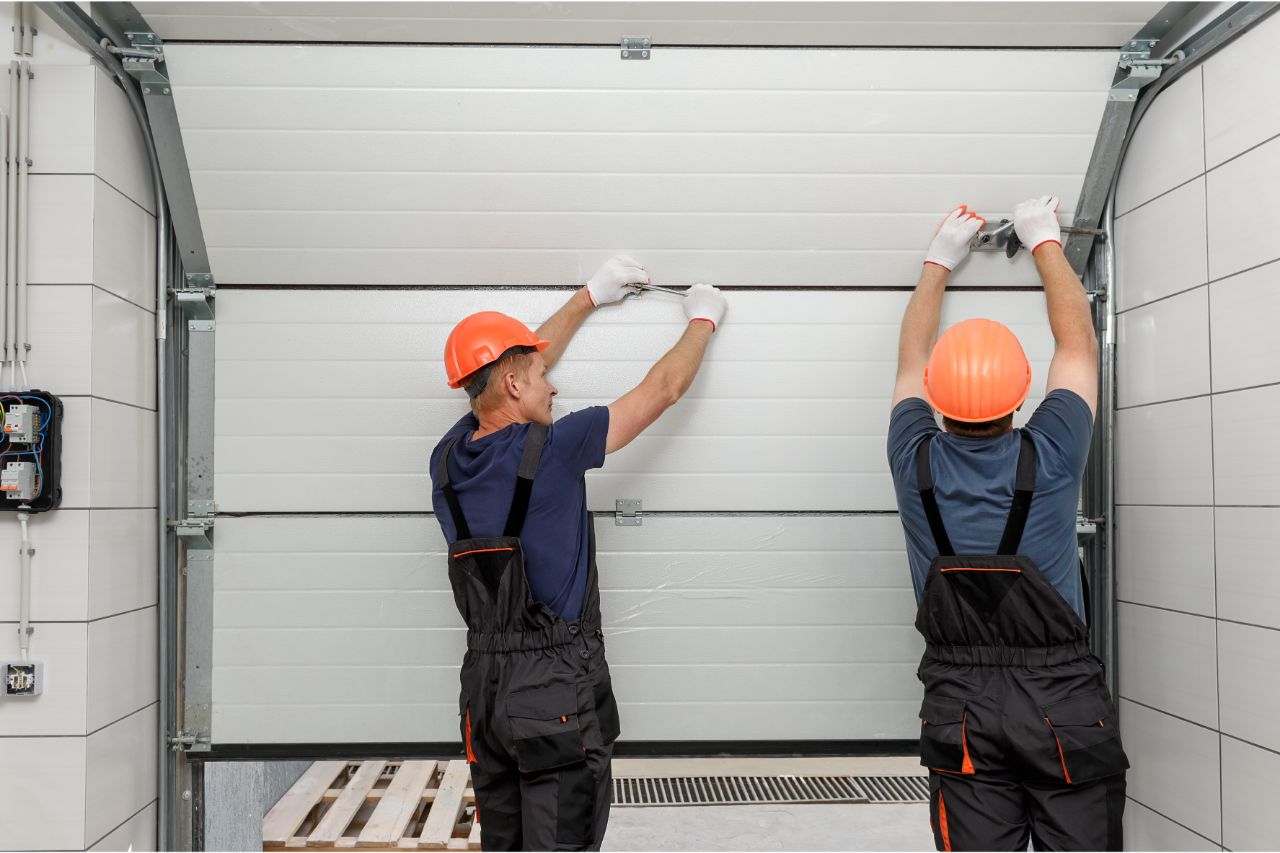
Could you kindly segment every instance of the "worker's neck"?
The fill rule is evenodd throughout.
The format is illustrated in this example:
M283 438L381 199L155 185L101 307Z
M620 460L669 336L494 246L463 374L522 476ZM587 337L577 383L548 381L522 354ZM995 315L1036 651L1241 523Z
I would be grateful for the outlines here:
M476 415L480 427L473 434L470 440L476 440L497 432L513 424L528 423L529 419L525 417L516 408L504 406L493 410L483 412Z

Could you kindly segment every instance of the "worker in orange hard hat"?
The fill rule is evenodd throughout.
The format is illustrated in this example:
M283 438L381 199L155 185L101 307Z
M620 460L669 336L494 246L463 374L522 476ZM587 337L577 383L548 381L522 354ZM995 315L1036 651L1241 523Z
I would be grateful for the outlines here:
M594 535L586 500L584 475L638 436L689 389L727 305L719 290L699 283L687 290L682 301L687 324L678 342L633 389L609 405L584 408L552 422L552 402L558 391L546 376L582 322L599 306L619 302L638 284L650 283L646 268L623 255L609 261L534 333L514 318L488 310L460 321L446 341L444 359L449 386L467 390L472 410L445 434L431 456L434 510L449 546L449 575L456 603L469 631L461 673L460 725L472 774L484 850L601 849L611 801L611 755L620 724L604 652Z
M937 337L942 299L950 271L963 260L984 219L962 205L951 212L935 234L920 278L903 318L887 450L919 609L915 625L927 642L918 675L924 685L920 741L921 763L930 768L931 822L938 850L1026 850L1029 840L1037 850L1116 850L1121 848L1127 762L1101 663L1088 648L1087 591L1076 540L1076 514L1083 472L1090 447L1098 385L1097 343L1088 298L1062 250L1056 198L1042 197L1016 206L1013 225L1022 244L1031 249L1044 289L1055 347L1043 399L1022 429L1013 428L1014 414L1028 398L1033 376L1027 357L1012 330L989 319L966 320Z

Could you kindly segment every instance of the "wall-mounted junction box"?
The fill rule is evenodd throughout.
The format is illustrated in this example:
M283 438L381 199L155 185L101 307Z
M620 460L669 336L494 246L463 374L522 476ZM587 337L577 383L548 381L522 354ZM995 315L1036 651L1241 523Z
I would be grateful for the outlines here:
M0 698L14 698L36 696L42 692L44 679L43 663L24 660L23 662L0 662Z
M61 500L60 474L62 403L55 395L39 390L0 393L0 484L0 510L17 510L24 507L30 512L41 512L56 508Z

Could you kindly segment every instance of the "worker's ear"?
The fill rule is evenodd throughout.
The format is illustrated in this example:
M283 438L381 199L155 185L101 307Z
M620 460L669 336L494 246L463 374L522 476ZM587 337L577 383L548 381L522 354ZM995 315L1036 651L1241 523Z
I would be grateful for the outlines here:
M512 398L517 400L521 397L522 387L522 378L517 370L508 370L502 376L503 387L506 394Z

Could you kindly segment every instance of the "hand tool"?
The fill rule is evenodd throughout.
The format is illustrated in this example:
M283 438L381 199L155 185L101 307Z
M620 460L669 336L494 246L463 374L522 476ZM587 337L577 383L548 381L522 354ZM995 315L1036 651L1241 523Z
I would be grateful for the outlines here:
M991 229L980 231L970 242L970 251L996 251L1003 249L1009 258L1014 257L1022 245L1014 229L1014 223L1008 219L1003 219ZM1079 228L1074 226L1060 226L1063 234L1087 234L1102 236L1104 232L1100 229Z
M688 296L686 292L649 284L637 283L632 283L627 285L628 287L635 288L637 292L647 290L661 292L682 297Z

